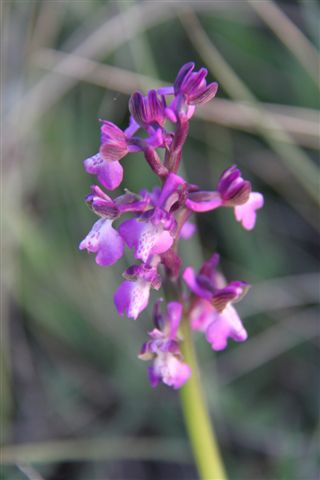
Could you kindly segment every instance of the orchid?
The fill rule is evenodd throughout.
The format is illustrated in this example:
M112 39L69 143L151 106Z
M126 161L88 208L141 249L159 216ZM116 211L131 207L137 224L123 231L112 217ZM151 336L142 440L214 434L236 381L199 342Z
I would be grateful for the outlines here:
M190 62L181 67L173 85L151 90L145 95L139 91L133 93L129 100L130 122L124 131L110 121L101 120L101 140L98 153L84 160L84 169L96 177L103 187L112 191L119 187L123 180L123 159L133 152L140 152L158 179L158 185L151 191L144 189L138 194L127 191L113 198L97 185L93 185L86 201L91 210L99 217L88 234L81 242L79 248L96 254L96 264L109 267L122 257L126 247L131 251L136 263L128 267L123 274L124 279L114 293L114 301L117 312L135 320L145 311L153 296L164 285L174 299L167 304L163 314L160 309L160 299L156 300L153 312L154 327L149 333L149 340L144 343L139 354L139 359L152 361L148 374L152 388L161 383L178 390L194 375L185 355L183 325L193 330L201 331L214 350L221 350L227 347L229 339L239 342L246 341L248 334L234 306L248 292L249 286L245 281L234 281L227 283L218 268L219 256L215 254L205 261L197 274L192 266L184 267L178 249L180 238L188 240L196 230L195 223L190 222L191 215L223 208L232 208L236 219L247 231L255 227L257 211L263 206L263 196L257 192L252 192L251 181L245 180L236 164L225 170L213 185L212 190L204 190L186 180L178 173L182 158L183 147L187 139L190 121L197 107L213 99L217 92L218 86L217 82L207 83L206 78L208 73L205 67L196 72L194 63Z

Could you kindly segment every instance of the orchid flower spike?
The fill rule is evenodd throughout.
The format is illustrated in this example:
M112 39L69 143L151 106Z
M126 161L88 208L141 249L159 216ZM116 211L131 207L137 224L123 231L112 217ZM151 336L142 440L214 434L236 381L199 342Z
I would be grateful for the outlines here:
M152 361L148 371L149 378L152 388L161 383L178 390L187 381L192 373L182 353L184 340L180 331L181 322L186 322L192 329L201 331L214 350L225 349L230 338L237 342L245 341L248 334L234 306L247 292L249 285L242 281L226 282L218 268L219 256L215 254L205 261L197 274L191 266L185 267L179 251L179 239L189 240L196 230L196 224L190 221L191 215L214 210L221 207L232 208L236 219L247 230L252 230L256 222L256 213L263 205L263 195L252 191L251 183L243 178L241 172L235 164L223 172L217 182L215 189L207 191L198 186L188 182L178 173L183 157L183 148L188 137L190 121L196 109L214 98L218 89L217 82L207 82L208 69L200 68L197 72L192 61L181 67L172 85L150 90L146 93L133 92L129 100L130 124L123 130L110 121L102 120L100 130L100 145L97 153L83 161L86 172L95 176L102 187L112 191L120 187L124 177L123 158L137 151L158 179L158 184L148 192L143 186L140 194L125 190L112 198L98 185L93 185L85 201L98 219L80 244L79 248L95 254L96 263L101 266L109 266L120 260L127 247L136 261L123 272L124 278L114 293L114 302L117 313L136 320L147 308L153 295L163 286L165 291L172 290L177 295L160 310L161 299L156 300L153 309L153 325L148 334L148 339L141 348L139 359Z

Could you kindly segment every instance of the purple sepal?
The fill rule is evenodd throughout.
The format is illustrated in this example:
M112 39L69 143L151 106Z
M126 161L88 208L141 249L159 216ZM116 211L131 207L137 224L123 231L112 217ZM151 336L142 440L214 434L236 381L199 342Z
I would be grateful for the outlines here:
M90 174L95 174L102 185L109 190L113 190L118 187L121 183L123 178L123 169L119 161L115 161L109 162L103 159L100 153L88 158L83 162L85 170Z
M80 250L85 249L89 252L96 253L96 264L103 266L108 266L113 264L123 255L124 249L124 242L119 234L112 226L112 220L102 218L94 224L91 230L79 246Z
M184 81L186 81L190 76L195 66L196 65L192 62L188 62L182 66L177 75L176 79L174 83L174 92L176 96L180 93L181 87Z
M145 128L152 124L163 125L165 118L165 111L166 105L165 100L163 96L158 97L156 90L150 90L147 96L143 96L139 91L135 92L131 97L129 101L129 109L132 115L138 124Z
M186 207L195 212L205 212L214 210L222 206L223 202L221 197L219 193L214 191L210 192L211 191L200 191L194 192L189 193L189 197L186 201Z
M233 166L224 171L221 176L218 183L218 191L223 201L224 206L235 206L244 204L248 201L251 190L251 183L242 179L240 170L234 165Z
M206 84L207 69L202 68L197 72L193 72L195 65L192 61L184 65L179 71L174 84L175 96L183 95L187 104L192 105L201 104L209 101L216 95L218 88L218 84L214 82L208 85Z
M122 158L128 153L128 149L127 140L125 135L123 131L111 122L103 120L101 128L101 146L99 152L103 159L109 162L118 161Z
M195 274L194 270L191 267L187 267L183 275L184 280L194 294L204 299L211 300L214 293L216 292L225 285L225 281L221 279L221 276L217 270L217 266L219 262L219 254L213 254L209 259L204 262L198 274Z
M247 230L251 230L254 228L256 220L256 210L257 210L263 207L264 201L262 194L255 192L251 192L249 198L247 202L241 205L235 207L234 212L235 210L235 217L237 221L241 222L242 226Z
M206 88L199 91L198 94L193 95L193 97L189 100L190 105L196 105L206 103L216 96L217 91L219 86L217 82L212 82L214 83L209 84Z
M184 272L183 275L183 279L193 293L198 296L205 299L210 300L212 297L212 292L207 287L208 285L209 288L210 284L208 280L206 287L202 286L200 281L199 283L199 275L196 275L193 268L191 267L187 267Z

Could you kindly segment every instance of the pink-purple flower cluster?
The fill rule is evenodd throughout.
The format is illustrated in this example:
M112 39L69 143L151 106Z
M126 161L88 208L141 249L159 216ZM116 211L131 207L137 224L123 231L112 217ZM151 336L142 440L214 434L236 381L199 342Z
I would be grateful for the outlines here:
M123 178L123 169L120 160L131 152L141 152L161 184L151 191L143 190L138 194L127 192L112 199L98 185L93 185L85 201L100 218L80 244L80 248L96 254L96 264L103 266L112 265L123 256L126 245L138 261L123 273L124 279L114 294L114 303L119 314L136 319L149 303L151 289L159 290L164 282L171 285L177 296L176 301L168 302L165 315L160 312L160 300L156 301L153 315L155 327L149 334L150 339L143 345L139 358L152 361L148 376L153 387L162 382L174 388L180 388L191 375L191 369L183 360L180 346L183 340L179 330L180 321L189 321L192 329L202 331L214 350L225 349L229 337L238 342L246 340L247 333L233 305L244 296L250 286L244 282L236 281L227 284L217 269L219 258L216 253L202 265L197 275L191 267L183 268L178 251L178 242L181 237L187 239L195 232L195 226L188 221L193 212L206 212L222 207L233 208L236 220L240 222L245 229L250 230L255 226L256 210L263 206L263 198L260 193L252 192L250 182L243 179L240 170L234 165L222 173L214 190L204 191L197 186L189 183L177 174L182 157L182 150L188 134L189 122L197 106L207 102L215 96L218 86L216 82L206 84L207 69L202 68L196 73L194 63L189 63L181 67L173 86L149 91L146 96L136 91L129 100L130 124L124 132L110 121L101 121L101 145L98 153L84 161L85 171L94 175L107 190L113 190L120 186ZM158 153L162 148L163 156Z

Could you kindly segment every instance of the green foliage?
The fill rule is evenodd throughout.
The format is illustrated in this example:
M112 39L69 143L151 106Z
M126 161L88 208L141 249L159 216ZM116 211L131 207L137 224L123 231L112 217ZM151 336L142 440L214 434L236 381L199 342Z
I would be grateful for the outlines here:
M5 461L9 463L1 472L3 480L22 480L27 476L13 464L25 461L47 479L65 478L69 480L195 478L176 393L161 387L151 391L143 364L136 357L150 324L148 311L136 322L116 316L112 296L130 257L114 268L102 269L77 246L96 219L82 202L93 180L82 169L81 161L96 151L99 143L98 117L109 119L122 126L127 122L127 94L107 87L86 81L75 72L72 86L56 96L55 89L69 81L68 75L55 74L46 48L70 52L93 37L98 26L105 24L105 49L88 56L118 68L119 81L131 92L126 70L171 83L180 65L191 59L203 65L202 53L191 44L177 13L164 1L162 7L172 13L164 20L148 19L131 39L129 25L124 23L114 39L107 33L115 15L124 17L139 2L29 2L28 9L18 0L5 5L6 79L8 83L7 111L21 108L19 122L5 128L3 238L7 253L4 260L1 386L1 419ZM246 133L225 121L194 119L185 150L184 167L189 180L208 188L215 185L220 171L235 162L264 194L266 203L253 233L243 232L228 210L197 216L198 235L181 246L185 262L197 266L214 248L222 254L222 265L229 279L243 278L254 284L244 306L257 308L244 321L251 337L248 343L214 355L203 338L196 338L212 412L217 421L224 459L231 479L314 480L317 466L316 449L317 402L315 388L319 350L313 312L306 309L317 302L317 294L306 293L302 287L317 270L315 203L299 177L309 165L300 164L298 174L262 139L260 130L251 125ZM214 46L259 101L281 104L289 119L295 114L298 133L293 131L297 151L309 156L314 167L317 151L300 140L314 136L314 108L319 104L317 87L297 59L270 30L261 23L245 1L236 10L209 2L199 17ZM134 191L154 185L154 178L139 155L125 159L125 186ZM309 37L313 26L304 21L313 2L278 4ZM30 110L25 111L26 98L46 74L54 82L37 94ZM256 289L265 282L264 293L254 302ZM48 65L41 64L39 53L47 54ZM277 344L276 350L268 333L273 329ZM52 450L45 449L45 441L56 441ZM229 98L222 82L220 98ZM295 334L296 343L286 342L287 335ZM18 453L7 445L21 444ZM43 107L53 94L53 104ZM304 107L294 113L289 106ZM279 287L275 293L272 287L274 281ZM299 315L301 322L289 321ZM263 350L254 347L262 341ZM269 107L260 102L263 112ZM76 442L83 439L87 448Z

